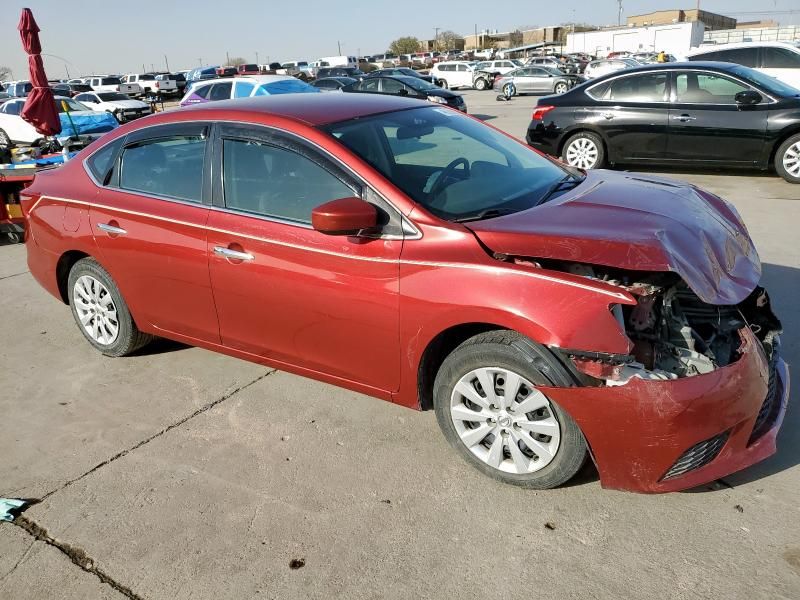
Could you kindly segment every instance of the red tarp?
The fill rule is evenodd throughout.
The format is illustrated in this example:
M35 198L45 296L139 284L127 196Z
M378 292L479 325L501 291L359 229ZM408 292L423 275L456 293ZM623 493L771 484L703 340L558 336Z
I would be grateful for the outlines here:
M26 100L25 105L21 113L23 119L33 125L38 132L44 135L53 135L61 131L61 125L58 112L56 108L53 93L48 83L41 56L41 46L39 38L39 28L30 9L24 7L18 26L24 49L28 55L29 64L30 80L33 87Z

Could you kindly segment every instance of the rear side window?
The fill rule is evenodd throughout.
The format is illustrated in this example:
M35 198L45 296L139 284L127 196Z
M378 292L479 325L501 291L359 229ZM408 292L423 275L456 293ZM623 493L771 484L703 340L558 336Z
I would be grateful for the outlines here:
M338 178L314 162L292 151L268 144L226 138L223 143L223 180L225 205L229 208L270 217L275 217L303 223L311 223L311 211L316 207L331 200L354 196L354 192Z
M174 136L135 144L124 149L122 155L120 178L120 187L124 189L200 203L202 199L203 170L206 140L199 136Z
M605 100L613 100L633 102L662 102L666 100L665 95L667 83L667 73L648 73L640 75L625 77L611 81L604 94L599 98Z
M207 99L209 94L209 92L212 86L210 85L206 85L202 86L198 86L192 89L193 94L202 98Z
M762 50L762 59L761 64L762 68L793 68L800 69L800 53L794 52L786 48L774 47L764 47Z
M717 51L715 60L725 62L739 64L744 66L753 67L757 67L759 47L753 47L751 48L737 48ZM704 56L702 59L706 59Z
M211 86L211 90L208 99L211 101L217 101L230 99L231 95L232 82L227 82L225 83L218 83Z
M122 144L124 138L120 138L102 148L93 154L86 160L86 164L96 181L102 185L106 185L110 179L112 173L111 169L118 152Z

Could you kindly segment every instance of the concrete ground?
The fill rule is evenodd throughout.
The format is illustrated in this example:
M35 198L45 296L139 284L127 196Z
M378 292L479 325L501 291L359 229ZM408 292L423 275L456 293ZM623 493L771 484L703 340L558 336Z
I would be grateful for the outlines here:
M779 454L757 466L693 492L648 496L602 490L591 465L567 487L545 492L525 491L486 479L460 460L440 436L433 413L419 413L343 390L197 349L162 341L135 357L109 360L90 349L74 325L69 311L40 289L27 271L24 246L0 246L0 311L3 336L0 363L0 496L40 499L13 524L0 523L0 598L14 600L115 598L158 599L241 598L518 598L530 595L555 598L799 598L800 592L800 412L796 392L779 439ZM784 351L788 361L800 365L800 247L800 190L769 174L697 172L665 174L693 181L732 200L746 221L764 262L764 282L785 325ZM466 92L469 109L515 135L523 136L534 100L526 97L499 104L491 93Z

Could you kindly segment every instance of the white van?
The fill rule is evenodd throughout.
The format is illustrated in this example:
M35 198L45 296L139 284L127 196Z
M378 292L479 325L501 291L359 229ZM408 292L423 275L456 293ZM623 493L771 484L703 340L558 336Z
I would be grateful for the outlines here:
M712 46L706 46L690 51L687 55L688 61L716 61L734 63L753 68L796 88L800 89L800 48L792 44L783 42L744 42L742 43L720 44Z
M323 57L318 59L317 63L328 63L326 64L321 64L318 66L326 66L335 67L337 66L358 67L359 65L357 56L332 56L330 57Z
M431 75L438 84L445 89L449 88L453 89L461 87L473 87L473 76L474 68L473 64L461 61L447 61L434 64L430 72Z

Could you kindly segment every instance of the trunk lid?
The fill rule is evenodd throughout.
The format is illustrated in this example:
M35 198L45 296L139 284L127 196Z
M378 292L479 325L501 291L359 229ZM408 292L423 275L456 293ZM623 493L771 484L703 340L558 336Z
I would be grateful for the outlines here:
M679 275L700 299L710 304L727 305L738 304L757 286L761 272L760 260L744 225L735 209L720 198L682 182L644 175L603 171L590 171L583 183L576 188L538 207L506 216L466 224L486 247L495 253L573 261L639 271L670 271Z

